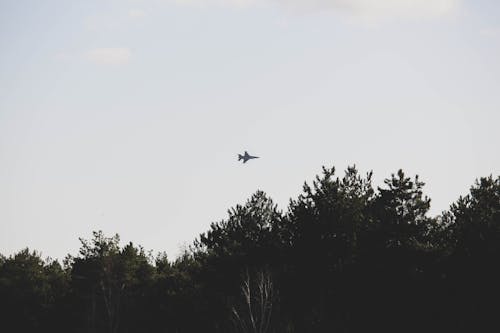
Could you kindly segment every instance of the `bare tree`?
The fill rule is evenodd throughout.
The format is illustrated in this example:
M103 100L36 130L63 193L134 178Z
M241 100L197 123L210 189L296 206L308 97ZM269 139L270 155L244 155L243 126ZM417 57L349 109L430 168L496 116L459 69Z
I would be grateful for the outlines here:
M271 273L266 269L259 270L252 276L246 268L242 281L241 289L243 300L239 307L233 306L232 310L235 327L238 332L247 333L265 333L270 332L271 319L275 297L273 282Z
M115 276L117 274L115 264L116 258L112 257L103 258L102 267L102 275L100 280L100 284L103 295L108 321L109 332L113 333L117 332L120 320L120 313L122 293L126 285Z

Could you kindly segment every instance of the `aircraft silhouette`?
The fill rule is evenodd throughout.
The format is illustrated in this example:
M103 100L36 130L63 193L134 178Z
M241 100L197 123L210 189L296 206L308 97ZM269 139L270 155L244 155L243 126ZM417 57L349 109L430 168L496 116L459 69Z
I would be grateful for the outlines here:
M246 163L248 160L253 159L260 158L256 156L253 156L249 155L247 151L245 151L244 155L238 154L238 161L243 160L243 163Z

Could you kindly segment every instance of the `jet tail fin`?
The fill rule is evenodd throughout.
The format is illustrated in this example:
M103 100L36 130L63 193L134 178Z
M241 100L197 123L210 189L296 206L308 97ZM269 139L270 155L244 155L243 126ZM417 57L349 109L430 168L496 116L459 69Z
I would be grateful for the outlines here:
M243 158L245 157L240 154L238 154L238 161L243 160L241 159L245 159Z

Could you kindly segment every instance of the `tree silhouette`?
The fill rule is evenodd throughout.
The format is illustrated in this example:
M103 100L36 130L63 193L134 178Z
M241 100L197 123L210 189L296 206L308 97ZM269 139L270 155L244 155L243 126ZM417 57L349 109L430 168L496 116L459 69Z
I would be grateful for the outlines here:
M381 187L373 189L371 172L362 177L354 165L337 178L334 168L324 168L311 184L304 183L302 194L290 201L287 211L280 211L272 199L262 191L257 191L248 201L229 210L227 218L211 224L177 259L170 260L164 252L154 256L132 242L121 247L118 235L107 237L100 231L94 232L90 240L81 239L79 254L64 259L63 265L49 259L44 260L38 252L25 249L7 257L0 255L0 311L2 332L84 332L88 333L183 332L353 332L494 332L500 330L496 317L500 309L500 178L491 176L478 179L467 194L451 205L450 209L434 217L429 217L430 199L424 195L424 184L417 176L409 177L401 170L387 178Z

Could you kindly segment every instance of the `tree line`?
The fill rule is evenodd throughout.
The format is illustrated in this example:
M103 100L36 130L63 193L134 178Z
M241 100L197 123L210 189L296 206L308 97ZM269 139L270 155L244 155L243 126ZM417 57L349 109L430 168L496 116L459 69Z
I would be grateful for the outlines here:
M259 190L245 203L229 209L227 218L211 224L209 230L201 234L181 256L171 261L165 253L155 255L132 243L121 246L119 236L108 237L98 230L90 240L81 239L81 248L76 256L67 256L62 263L42 257L39 252L25 249L7 257L0 255L0 327L3 332L142 332L440 332L500 332L498 317L500 310L500 177L481 177L471 186L469 194L461 197L446 211L435 217L428 216L430 200L423 192L424 183L417 177L409 177L400 170L385 181L383 187L372 186L372 172L362 176L355 167L349 167L342 177L336 176L334 168L325 168L311 184L305 183L301 194L289 202L287 211L281 211L269 196Z

